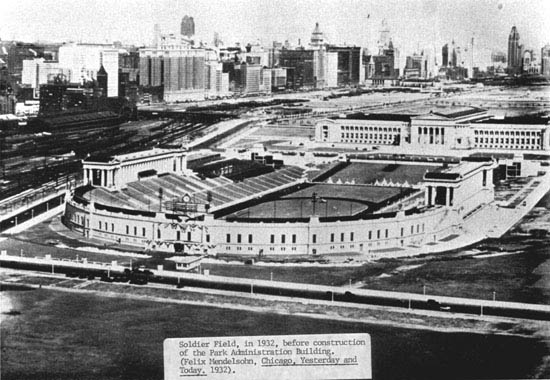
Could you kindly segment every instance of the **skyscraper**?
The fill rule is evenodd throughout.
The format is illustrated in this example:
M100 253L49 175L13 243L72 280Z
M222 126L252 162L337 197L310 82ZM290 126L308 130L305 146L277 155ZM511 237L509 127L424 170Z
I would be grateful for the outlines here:
M192 17L185 15L182 20L181 25L181 35L189 37L191 37L195 35L195 25L193 17Z
M313 48L318 48L322 47L325 42L323 32L321 32L319 25L320 24L316 22L314 30L312 33L310 45Z
M443 67L447 67L449 63L448 46L448 44L445 44L442 48L442 65Z
M521 51L519 43L520 36L515 26L513 26L510 33L508 41L508 70L509 74L518 74L521 70Z
M453 39L452 44L451 62L451 66L453 67L457 67L458 62L457 51L455 47L455 43Z

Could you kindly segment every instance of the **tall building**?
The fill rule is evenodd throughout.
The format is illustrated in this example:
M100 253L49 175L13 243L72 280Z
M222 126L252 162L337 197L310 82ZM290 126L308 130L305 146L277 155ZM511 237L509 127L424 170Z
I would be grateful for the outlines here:
M195 35L195 25L193 17L192 17L185 15L182 20L181 25L181 35L185 36L190 38L191 37Z
M452 43L451 62L451 66L453 67L457 67L458 65L458 59L457 48L455 48L455 43L453 39Z
M216 77L218 68L216 64L217 58L215 52L203 49L189 49L173 50L151 49L140 49L140 74L139 81L141 86L161 88L163 99L167 101L174 101L204 98L209 91L217 87L217 83L212 83Z
M508 70L509 74L516 74L520 73L522 64L521 49L519 44L520 36L515 26L513 26L510 33L508 40Z
M378 44L378 46L379 50L378 55L383 55L384 50L387 49L390 43L390 31L385 18L382 22Z
M449 64L449 57L448 44L444 44L442 48L442 67L447 67Z
M282 49L279 57L280 66L287 69L287 87L292 89L307 88L315 88L317 84L314 67L314 57L316 50L310 49L299 49L295 50L287 49Z
M361 72L362 66L362 48L354 46L343 46L327 45L327 53L337 53L337 86L346 86L348 85L353 86L357 85L364 80L364 76Z
M119 87L119 49L105 49L101 51L100 58L100 67L103 67L107 74L107 88L106 97L116 97L120 94L118 93Z
M316 23L311 37L310 46L313 48L318 48L322 47L325 43L325 40L323 32L321 32L319 25L319 23Z
M541 50L541 59L540 57L541 65L541 75L542 75L548 78L550 77L550 44L546 44Z
M108 74L105 69L103 65L102 65L99 70L97 74L97 84L99 89L101 89L103 94L106 94L108 91Z

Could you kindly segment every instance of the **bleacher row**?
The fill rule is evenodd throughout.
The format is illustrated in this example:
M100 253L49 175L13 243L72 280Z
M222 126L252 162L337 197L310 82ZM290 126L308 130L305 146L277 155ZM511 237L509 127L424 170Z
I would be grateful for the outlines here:
M287 166L276 171L255 177L248 178L240 182L234 182L224 176L202 180L196 176L182 176L174 174L170 174L134 182L128 183L126 188L119 191L109 191L103 188L94 188L92 197L95 202L122 208L156 211L160 209L159 203L174 200L180 201L185 194L190 194L192 203L209 204L214 207L255 195L274 188L294 182L302 177L304 170L297 167ZM208 195L210 191L212 201L208 202ZM85 198L90 199L90 194L86 194Z

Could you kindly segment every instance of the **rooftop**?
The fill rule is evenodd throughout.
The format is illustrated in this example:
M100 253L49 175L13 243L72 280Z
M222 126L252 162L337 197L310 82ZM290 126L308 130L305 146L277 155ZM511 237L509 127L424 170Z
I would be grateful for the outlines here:
M88 163L95 162L107 163L116 161L121 162L137 159L156 156L162 154L173 152L175 152L178 150L169 149L153 148L153 149L131 153L111 156L112 155L98 155L90 156L83 161Z
M451 180L455 180L464 177L468 174L492 161L482 160L484 161L475 160L473 161L461 161L458 165L447 168L438 172L432 171L426 173L424 178L427 180L434 179Z
M402 114L380 113L371 113L369 114L361 113L348 114L345 119L356 120L367 120L390 121L395 121L410 122L412 116L416 116L416 114ZM331 118L334 119L340 119L342 118L336 117Z
M471 116L480 113L485 112L485 110L480 108L472 107L454 107L450 108L441 108L431 112L431 113L448 118L452 119L461 118L467 116Z
M476 123L483 124L516 124L521 125L519 124L540 125L545 125L550 123L550 117L546 116L534 115L523 115L525 116L507 117L500 119L493 118L476 121Z

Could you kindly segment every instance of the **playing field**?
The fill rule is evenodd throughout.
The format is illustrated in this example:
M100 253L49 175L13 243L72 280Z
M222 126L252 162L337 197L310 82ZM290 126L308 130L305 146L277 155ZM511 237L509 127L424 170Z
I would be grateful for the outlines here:
M245 218L264 218L283 219L306 218L312 215L317 215L321 217L346 216L353 215L369 208L365 203L338 199L329 199L319 198L316 202L312 202L312 198L302 198L298 199L280 199L264 203L247 208L228 215L228 218L236 217Z
M273 218L277 219L306 218L313 214L323 217L350 216L366 210L372 205L376 205L400 194L404 190L394 187L383 187L352 185L318 184L287 195L279 199L269 201L232 213L227 217L254 218Z

